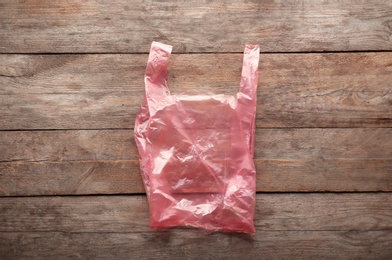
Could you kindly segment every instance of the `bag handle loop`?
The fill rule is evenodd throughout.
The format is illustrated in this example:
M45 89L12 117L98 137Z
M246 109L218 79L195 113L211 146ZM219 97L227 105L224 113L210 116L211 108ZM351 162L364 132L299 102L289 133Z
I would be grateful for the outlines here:
M244 54L242 71L241 76L240 89L237 95L238 105L237 104L238 113L241 117L242 124L245 135L246 141L248 144L249 150L252 155L254 154L254 144L255 126L255 122L257 99L258 71L260 51L259 45L253 45L249 44L245 46Z
M163 102L166 98L170 96L169 86L168 81L168 64L170 56L172 50L172 46L164 44L157 42L152 42L151 46L144 78L145 80L145 86L146 96L150 113L151 116L156 113L161 107Z

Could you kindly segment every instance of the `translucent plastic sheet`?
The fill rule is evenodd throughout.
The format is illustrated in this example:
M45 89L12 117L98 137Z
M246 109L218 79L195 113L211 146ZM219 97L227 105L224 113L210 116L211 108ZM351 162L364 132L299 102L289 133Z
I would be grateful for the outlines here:
M169 91L167 69L172 46L153 41L145 74L145 88L146 94L136 119L134 133L140 157L140 167L150 207L150 228L161 228L177 226L192 226L217 231L228 231L254 233L255 183L256 172L253 160L256 102L258 76L259 46L246 44L239 92L234 96L209 94L191 95L171 95Z

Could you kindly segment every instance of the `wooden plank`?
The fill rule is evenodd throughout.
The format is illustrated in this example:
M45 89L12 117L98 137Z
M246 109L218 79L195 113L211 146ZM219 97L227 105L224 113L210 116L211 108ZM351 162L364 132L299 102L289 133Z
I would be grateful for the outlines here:
M75 130L71 131L65 130L59 131L0 131L0 149L3 153L0 153L0 161L63 161L86 160L113 160L138 159L137 148L133 136L133 131L129 130Z
M313 160L256 160L257 170L257 190L263 192L298 192L327 191L340 192L344 191L348 192L359 191L392 191L392 159L315 159Z
M390 2L382 0L366 1L354 5L350 2L334 0L330 1L250 1L238 0L227 2L216 1L138 1L118 0L114 3L96 0L92 1L74 0L70 1L50 0L37 1L33 0L21 1L3 0L0 9L0 52L8 53L53 52L51 53L147 52L152 39L175 44L175 52L242 52L242 45L247 42L260 44L263 51L271 52L380 50L392 50L392 44L392 7Z
M375 158L392 159L392 128L297 128L293 129L256 129L255 142L255 159L295 160L308 160L340 158L364 159L369 158ZM31 131L0 131L0 161L32 161L36 162L43 161L128 160L138 160L138 155L132 131L128 130L113 130Z
M12 162L0 163L0 196L72 195L85 194L126 194L145 193L140 173L138 161L74 161L72 162L30 162L18 163ZM392 159L336 159L292 160L256 159L255 162L257 170L257 192L280 192L351 191L392 191Z
M149 216L147 198L141 195L125 196L64 196L34 197L0 197L0 232L47 232L51 231L68 232L145 232L149 231ZM255 220L256 232L287 230L349 231L354 230L392 230L392 193L315 193L311 194L301 193L276 193L274 194L257 194Z
M177 230L168 232L130 233L70 233L48 232L23 232L0 233L0 258L5 259L92 259L224 259L358 259L390 259L392 255L392 231L366 231L362 232L354 231L274 231L260 232L255 236L231 234L198 232L185 230Z
M144 94L143 77L147 56L143 55L0 55L0 108L0 130L27 129L91 129L114 128L133 128L134 120ZM392 52L381 53L297 54L265 54L261 56L259 90L256 123L257 127L392 127L392 72ZM235 94L238 90L242 60L242 54L182 54L173 56L170 65L170 79L172 93L202 93L211 92L229 94Z
M23 196L42 195L97 194L116 194L145 193L141 177L139 165L138 161L85 161L83 162L72 162L30 163L0 163L0 196Z

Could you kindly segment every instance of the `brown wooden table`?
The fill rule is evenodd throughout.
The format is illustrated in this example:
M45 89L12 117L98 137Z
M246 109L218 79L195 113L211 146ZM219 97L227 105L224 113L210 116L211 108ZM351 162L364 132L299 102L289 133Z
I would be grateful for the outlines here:
M228 1L146 1L124 0L109 1L59 0L1 0L0 8L0 259L313 259L392 259L392 0L359 1L303 1L238 0ZM143 78L149 47L153 40L173 45L174 51L169 65L171 88L174 93L190 91L196 88L217 93L234 94L238 89L244 43L256 43L262 47L256 124L257 210L255 218L257 235L215 233L181 228L158 232L150 230L147 203L139 171L138 156L132 134L134 119L144 94Z

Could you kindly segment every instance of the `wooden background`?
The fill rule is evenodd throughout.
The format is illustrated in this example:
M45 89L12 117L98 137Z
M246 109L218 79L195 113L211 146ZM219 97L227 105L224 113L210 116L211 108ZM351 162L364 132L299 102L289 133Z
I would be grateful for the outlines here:
M307 1L303 0L157 1L117 0L113 1L91 0L0 0L0 259L333 259L392 259L392 0L361 1L349 0ZM143 77L150 45L153 40L173 45L175 50L169 65L172 93L189 92L196 88L217 93L233 94L238 90L242 61L242 51L245 43L261 44L260 76L257 107L255 157L257 168L257 190L256 235L211 233L195 229L180 228L158 232L149 230L147 203L138 167L138 157L132 133L135 115L144 95Z

